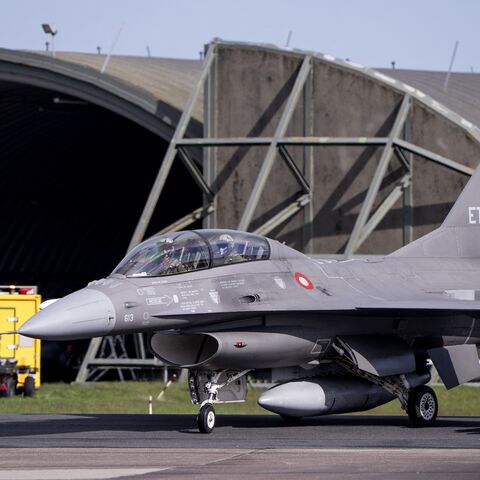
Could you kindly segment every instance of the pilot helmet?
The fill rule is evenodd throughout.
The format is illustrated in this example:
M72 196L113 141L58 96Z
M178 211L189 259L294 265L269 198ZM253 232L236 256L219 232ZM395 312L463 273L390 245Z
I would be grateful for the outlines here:
M219 238L218 242L217 242L220 252L222 256L228 255L233 251L234 247L234 241L231 235L227 234L222 234Z
M173 254L173 253L175 249L173 239L169 238L166 238L162 240L163 253L165 254L169 254L169 255Z

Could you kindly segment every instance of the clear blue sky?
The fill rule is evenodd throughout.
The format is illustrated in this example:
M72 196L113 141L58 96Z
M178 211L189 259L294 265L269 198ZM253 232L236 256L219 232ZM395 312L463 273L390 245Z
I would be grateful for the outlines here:
M454 71L480 71L480 0L236 0L0 0L0 10L2 25L0 32L0 48L43 50L47 39L41 28L41 23L50 22L57 26L59 32L55 39L56 50L68 51L96 52L96 47L101 45L102 53L108 51L122 23L123 29L114 53L145 56L147 44L153 56L163 57L198 58L198 52L214 37L230 40L264 42L285 45L290 30L292 33L290 47L327 53L372 67L390 67L390 61L395 60L398 68L447 70L456 40L460 42L454 66Z

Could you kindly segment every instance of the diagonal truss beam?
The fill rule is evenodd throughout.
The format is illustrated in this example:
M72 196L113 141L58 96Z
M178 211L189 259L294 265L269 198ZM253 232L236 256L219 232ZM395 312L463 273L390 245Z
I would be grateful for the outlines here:
M282 115L276 130L275 135L270 144L255 185L247 203L238 227L241 230L248 230L250 224L254 213L257 206L276 157L278 148L278 140L284 136L309 73L312 67L312 57L308 54L303 61Z
M364 226L357 241L357 248L359 248L383 219L389 211L402 196L404 191L411 183L411 178L410 174L405 174L395 187L376 210L368 221Z
M294 201L256 230L254 233L261 235L266 235L278 226L290 218L307 205L310 201L310 194L304 194L299 197Z
M184 149L183 147L177 147L178 153L182 161L192 177L208 200L209 202L213 202L214 194L210 188L196 164L189 155Z
M294 160L288 151L283 145L279 145L279 152L281 156L284 160L287 166L302 188L305 193L311 193L311 188L309 184L297 166Z
M394 147L394 152L398 159L400 161L407 171L410 171L411 167L411 162L410 160L400 148L396 145Z
M402 101L393 126L383 151L378 165L372 180L365 199L363 203L345 250L344 255L347 258L357 250L359 246L359 240L365 225L368 220L376 197L384 177L392 155L394 142L400 135L410 109L411 103L411 96L405 95Z
M418 146L408 142L400 139L396 139L394 144L401 149L414 154L455 171L469 176L473 175L474 169L470 167L466 166L437 154Z

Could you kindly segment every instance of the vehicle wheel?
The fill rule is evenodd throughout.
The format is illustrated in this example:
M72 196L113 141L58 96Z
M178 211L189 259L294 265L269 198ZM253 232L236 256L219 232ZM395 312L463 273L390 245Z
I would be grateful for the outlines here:
M432 426L436 419L438 411L438 402L434 391L429 386L417 386L409 392L409 395L407 405L407 412L410 420L413 425L419 427Z
M5 389L1 391L0 392L0 396L5 397L12 397L15 395L16 387L16 382L14 378L10 377L9 377L5 379L4 386L5 384Z
M25 378L23 390L24 396L31 397L35 395L35 381L33 377L32 376L28 376Z
M215 427L216 417L214 409L212 405L208 404L202 406L200 410L197 418L198 428L201 433L211 433Z

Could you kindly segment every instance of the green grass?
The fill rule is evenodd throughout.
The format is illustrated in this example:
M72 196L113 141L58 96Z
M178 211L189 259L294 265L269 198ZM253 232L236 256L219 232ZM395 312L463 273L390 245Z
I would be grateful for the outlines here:
M127 381L125 382L104 382L70 385L61 383L43 384L34 397L0 398L0 413L141 413L148 413L148 397L153 396L153 413L197 413L199 408L191 403L186 383L174 384L166 390L162 400L157 400L158 395L164 387L164 383L159 381L140 381L136 382ZM215 409L220 413L262 413L266 412L256 404L256 399L262 393L257 389L248 393L248 402L225 405L220 405Z
M43 384L34 398L0 398L0 413L73 413L77 414L100 413L128 413L143 414L148 412L148 396L153 396L153 412L157 414L169 414L173 413L194 414L198 413L198 407L191 404L186 384L173 384L166 392L162 400L157 400L157 396L164 387L163 381L148 382L144 381L134 382L104 382L80 385L76 384ZM438 415L447 416L480 416L480 388L462 386L449 391L442 387L435 387L440 406ZM256 400L263 391L259 389L251 389L246 402L215 406L217 413L236 414L262 414L269 413L257 405ZM404 415L397 400L388 404L363 413L371 415Z

